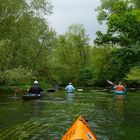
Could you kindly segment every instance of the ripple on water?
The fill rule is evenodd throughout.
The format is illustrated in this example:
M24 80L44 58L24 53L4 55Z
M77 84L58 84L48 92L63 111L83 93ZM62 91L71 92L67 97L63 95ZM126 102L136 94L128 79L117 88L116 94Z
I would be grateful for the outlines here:
M118 102L114 100L112 93L108 93L95 91L91 92L74 93L72 96L68 95L64 92L59 93L51 95L47 95L42 99L38 101L34 101L24 102L19 100L15 101L7 99L0 103L1 105L1 119L0 127L1 125L0 134L0 139L10 140L21 139L21 140L25 139L34 140L32 139L41 140L60 140L63 134L68 130L79 115L83 115L89 119L88 123L98 139L99 140L120 140L118 139L128 140L128 136L129 134L130 140L139 136L139 123L140 117L139 119L140 114L139 107L140 106L139 97L140 94L130 94L124 103ZM7 120L8 117L10 123L4 123L1 121Z

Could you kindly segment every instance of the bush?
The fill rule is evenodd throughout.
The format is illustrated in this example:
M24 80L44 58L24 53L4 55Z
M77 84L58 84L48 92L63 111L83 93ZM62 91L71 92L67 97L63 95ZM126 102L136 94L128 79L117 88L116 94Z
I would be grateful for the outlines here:
M20 66L17 68L11 69L4 72L3 75L2 79L4 80L7 85L20 85L25 83L29 83L32 79L35 79L35 76L33 76L33 72L32 71L25 68L23 68Z
M125 79L130 82L139 83L140 83L140 67L136 66L138 67L133 67L128 74L127 74Z

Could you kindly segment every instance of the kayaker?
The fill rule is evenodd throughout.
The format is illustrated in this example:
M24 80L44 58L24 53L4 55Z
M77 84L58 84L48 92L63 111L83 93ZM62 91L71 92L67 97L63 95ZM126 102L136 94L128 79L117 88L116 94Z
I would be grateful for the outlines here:
M68 84L65 88L66 92L70 93L74 92L75 88L70 81L69 86Z
M127 93L127 90L126 89L120 81L117 86L116 84L114 87L114 91L116 94L120 94L123 95Z
M30 94L41 94L39 93L43 91L43 90L39 85L38 81L34 81L33 85L31 86L28 92Z

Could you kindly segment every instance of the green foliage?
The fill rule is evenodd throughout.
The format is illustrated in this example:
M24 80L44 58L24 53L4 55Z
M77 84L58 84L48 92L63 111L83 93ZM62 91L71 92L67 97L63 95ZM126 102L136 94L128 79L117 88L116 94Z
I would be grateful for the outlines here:
M50 62L51 64L51 57L54 44L55 40L55 32L51 29L46 21L47 21L46 17L52 13L52 6L50 0L35 0L27 1L11 0L13 1L7 0L1 0L0 3L0 19L1 17L0 24L0 53L1 51L0 58L1 61L0 66L0 70L3 74L4 73L8 70L12 70L17 68L20 66L24 68L31 69L33 70L37 77L40 73L39 72L41 71L44 66L45 69ZM44 38L44 42L42 44L41 40L42 36Z
M140 10L136 9L133 6L129 1L119 0L111 0L109 1L103 0L101 6L98 7L97 11L99 12L98 17L99 22L105 21L107 25L107 32L104 34L98 31L97 33L97 37L94 42L98 44L108 43L115 44L116 44L127 47L127 46L131 46L132 44L136 44L136 42L140 40L140 14Z
M127 74L125 79L128 81L133 82L139 83L140 85L140 66L136 66L138 67L133 67L128 74Z
M78 83L81 87L81 85L85 86L89 86L93 85L96 80L96 78L95 80L96 74L94 73L94 69L88 67L86 68L85 68L80 71Z
M32 80L30 79L36 79L36 78L33 74L33 72L28 69L22 68L20 65L20 67L9 70L7 70L4 72L2 77L3 81L4 81L9 85L19 85L24 83L28 83Z
M52 14L52 9L53 7L50 0L30 0L29 3L30 3L30 7L36 16L41 16L42 15L46 16L50 14Z
M134 4L135 8L138 8L139 10L140 6L140 1L138 0L132 0L130 1Z
M1 40L0 43L0 61L1 59L0 67L0 71L4 71L9 68L9 64L11 61L12 57L11 53L12 49L10 46L11 41L7 39L8 40Z
M91 47L89 44L89 37L83 25L79 24L73 24L67 28L67 32L62 35L57 36L54 30L48 24L46 17L52 13L52 9L53 7L50 0L32 0L28 1L10 0L1 0L0 3L0 58L1 61L0 66L0 84L4 84L15 85L20 84L24 86L34 79L37 79L44 82L42 84L45 88L46 83L53 84L59 83L64 85L71 81L72 82L77 85L93 86L101 86L105 85L107 79L115 81L123 79L131 69L131 71L128 75L127 80L131 80L133 75L139 74L137 68L139 66L140 56L140 17L139 0L133 0L129 1L125 0L102 0L101 4L97 9L99 22L105 22L107 26L107 32L102 34L101 30L97 32L97 37L94 42L100 46Z
M115 49L109 46L105 45L104 45L100 47L94 47L92 48L90 54L91 52L90 57L90 65L92 65L92 68L94 72L94 78L93 76L94 82L94 84L99 85L100 85L106 81L106 79L109 79L110 72L108 70L109 65L109 61L111 53L115 51Z
M110 57L108 61L108 65L106 70L107 72L108 79L113 80L114 80L114 79L118 81L122 79L123 79L123 78L125 74L127 70L128 72L127 62L125 65L123 62L123 57L121 56L125 56L124 51L122 49L118 49L114 51L110 54Z
M59 36L56 49L55 52L55 60L57 64L61 67L62 72L58 71L60 72L59 75L60 78L62 83L72 81L76 83L76 82L78 79L79 74L80 70L87 66L88 64L89 52L89 48L88 44L89 38L84 29L83 25L75 24L69 27L66 33L66 34Z
M108 60L108 64L106 66L104 71L106 75L110 80L114 80L115 79L117 81L123 79L132 67L137 66L140 60L140 56L138 55L140 51L140 15L139 2L136 0L129 1L125 0L112 0L106 1L108 0L102 0L102 1L101 5L97 8L98 14L98 20L101 24L103 22L107 24L107 29L106 33L101 33L103 32L99 31L96 33L97 37L94 41L96 44L101 45L108 44L115 48L116 50L112 52L106 60Z

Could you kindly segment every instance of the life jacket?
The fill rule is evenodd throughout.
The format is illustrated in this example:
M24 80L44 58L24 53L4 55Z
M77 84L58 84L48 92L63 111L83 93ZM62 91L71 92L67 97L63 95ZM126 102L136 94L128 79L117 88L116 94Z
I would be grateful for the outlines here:
M120 91L124 91L124 89L123 85L118 85L117 89L115 90Z

